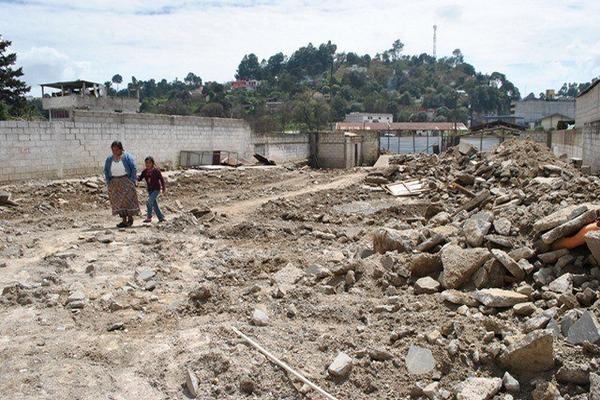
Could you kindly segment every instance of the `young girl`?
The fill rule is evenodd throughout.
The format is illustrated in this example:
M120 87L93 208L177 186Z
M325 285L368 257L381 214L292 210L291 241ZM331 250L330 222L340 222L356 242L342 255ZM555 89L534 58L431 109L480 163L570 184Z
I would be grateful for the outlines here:
M147 189L149 194L147 202L147 218L142 222L146 223L150 223L152 219L152 212L154 211L160 222L164 222L165 220L164 216L161 211L158 204L158 197L161 191L164 193L166 192L165 182L160 170L155 167L155 160L150 156L145 159L145 167L138 179L138 181L145 179L147 185Z

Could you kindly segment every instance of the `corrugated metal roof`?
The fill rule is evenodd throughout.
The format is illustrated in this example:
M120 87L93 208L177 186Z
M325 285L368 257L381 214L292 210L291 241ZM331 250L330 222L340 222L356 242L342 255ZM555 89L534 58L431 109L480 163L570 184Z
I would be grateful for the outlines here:
M384 123L370 123L366 122L362 123L354 122L336 122L336 130L345 130L349 131L368 130L384 131L388 130L399 131L403 130L410 131L441 131L462 130L468 130L466 126L462 123L446 122L406 122Z

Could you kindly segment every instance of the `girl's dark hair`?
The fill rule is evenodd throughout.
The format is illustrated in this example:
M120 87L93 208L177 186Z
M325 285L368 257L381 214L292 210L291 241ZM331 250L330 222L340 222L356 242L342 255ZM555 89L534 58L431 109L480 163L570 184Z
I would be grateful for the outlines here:
M152 156L149 156L145 158L145 161L151 161L154 165L155 163L155 162Z
M111 149L116 147L117 148L121 150L123 150L123 146L121 142L119 141L113 141L111 145Z

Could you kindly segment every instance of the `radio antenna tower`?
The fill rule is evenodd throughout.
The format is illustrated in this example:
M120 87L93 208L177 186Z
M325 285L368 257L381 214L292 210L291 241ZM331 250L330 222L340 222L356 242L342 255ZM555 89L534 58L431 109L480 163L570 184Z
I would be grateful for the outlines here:
M437 25L433 25L433 58L436 59L436 44L437 40L436 37Z

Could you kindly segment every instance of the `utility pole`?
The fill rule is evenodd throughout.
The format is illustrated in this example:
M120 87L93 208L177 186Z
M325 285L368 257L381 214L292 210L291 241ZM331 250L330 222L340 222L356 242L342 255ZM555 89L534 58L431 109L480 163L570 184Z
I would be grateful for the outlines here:
M436 41L437 41L436 37L437 25L433 25L433 58L436 59Z

